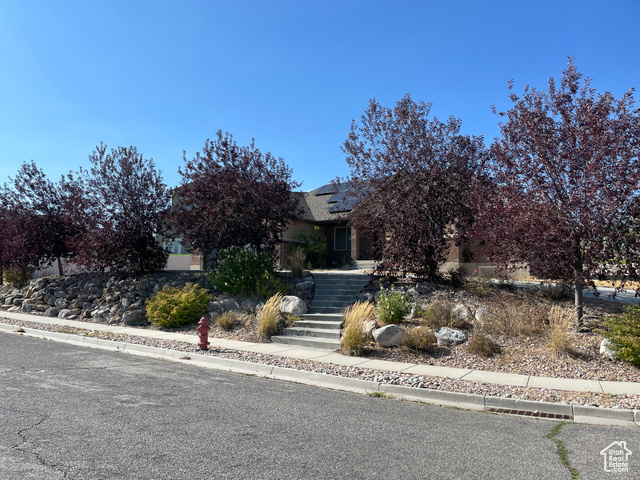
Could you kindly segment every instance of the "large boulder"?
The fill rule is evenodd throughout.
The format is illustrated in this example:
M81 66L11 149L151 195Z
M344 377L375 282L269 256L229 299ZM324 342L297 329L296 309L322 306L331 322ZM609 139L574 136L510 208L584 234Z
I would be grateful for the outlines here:
M131 310L124 313L122 317L122 321L125 325L132 326L142 326L148 324L147 316L146 315L146 311L142 310Z
M605 358L611 360L617 360L618 358L617 354L611 347L611 342L608 338L604 338L601 343L599 349L600 354Z
M52 306L45 311L44 316L49 317L57 317L59 312L58 308Z
M284 296L281 302L280 309L282 313L288 313L292 315L297 316L307 313L307 306L305 301L300 298L296 296Z
M314 284L313 280L305 280L307 281L302 281L294 284L294 290L296 294L301 295L307 293L309 294L313 292L315 284Z
M403 328L395 324L391 324L378 329L373 330L372 333L374 340L382 347L390 347L395 346L400 344L407 333Z
M58 314L58 318L63 319L64 319L70 316L71 315L71 311L68 309L61 309Z
M467 335L463 332L459 330L447 327L440 327L434 332L439 346L452 346L457 345L463 343L467 340Z

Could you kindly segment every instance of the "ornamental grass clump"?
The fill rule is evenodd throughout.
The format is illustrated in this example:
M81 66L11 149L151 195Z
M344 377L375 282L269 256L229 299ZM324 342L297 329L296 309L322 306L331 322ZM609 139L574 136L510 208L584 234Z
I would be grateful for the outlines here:
M489 326L492 332L499 335L531 336L539 334L548 328L548 317L550 309L549 304L545 302L525 294L515 297L508 294L497 298L490 310L493 312Z
M472 336L467 345L467 351L472 354L481 356L486 357L492 357L500 352L500 348L491 338L484 334L480 333L476 333L476 334Z
M574 341L574 337L570 333L575 317L575 309L564 309L558 305L554 305L549 312L550 346L554 353L559 354L570 354Z
M183 287L178 288L174 287L165 288L153 295L146 303L147 315L148 320L153 324L165 328L171 328L181 326L198 320L206 312L206 307L210 300L210 296L208 291L197 285L188 284Z
M283 297L281 293L276 293L267 300L258 314L258 334L263 337L269 339L278 332L281 315L280 307Z
M378 313L378 318L383 322L389 324L399 324L411 310L411 303L404 292L397 290L392 285L391 289L386 289L382 288L377 301Z
M410 350L425 353L429 353L433 351L437 343L437 340L433 331L423 326L415 327L409 329L403 339L403 345Z
M467 329L471 328L471 324L466 320L458 317L454 312L455 306L453 303L447 300L436 300L427 307L423 309L419 312L420 321L421 325L428 327L433 330L436 330L441 327L448 327L458 329Z
M367 335L364 328L365 322L375 319L375 306L370 302L358 302L346 308L343 315L344 321L344 328L341 339L341 350L347 355L356 356L361 354L367 339Z
M611 341L610 346L621 360L623 360L637 367L640 367L640 304L635 305L627 308L622 316L607 318L603 324L604 330L598 332Z
M224 313L217 317L216 321L218 326L223 330L227 331L232 330L235 325L239 322L239 318L237 313L233 311L229 311Z

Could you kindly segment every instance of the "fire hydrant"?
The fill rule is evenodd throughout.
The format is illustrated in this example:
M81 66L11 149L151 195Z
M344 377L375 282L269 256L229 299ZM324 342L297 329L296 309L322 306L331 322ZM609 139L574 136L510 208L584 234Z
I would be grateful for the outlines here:
M199 341L197 344L200 350L208 350L208 344L209 346L208 337L208 333L210 329L208 320L204 315L200 320L197 329L198 334L199 332Z

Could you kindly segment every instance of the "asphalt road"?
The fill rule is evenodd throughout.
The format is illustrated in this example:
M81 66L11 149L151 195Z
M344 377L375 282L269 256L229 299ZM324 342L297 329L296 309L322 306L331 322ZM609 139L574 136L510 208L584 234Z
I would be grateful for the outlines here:
M561 461L554 442L546 437L556 422L458 410L335 391L79 347L0 332L0 479L333 479L571 479L570 473ZM640 429L566 424L557 437L567 445L569 460L585 479L640 479ZM625 441L630 452L628 473L605 474L600 450L615 441Z

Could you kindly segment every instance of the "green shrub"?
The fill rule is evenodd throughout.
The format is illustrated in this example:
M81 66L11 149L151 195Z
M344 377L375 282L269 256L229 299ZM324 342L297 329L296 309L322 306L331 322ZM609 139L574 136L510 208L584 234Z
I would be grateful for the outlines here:
M640 304L625 308L625 314L620 316L607 318L603 324L605 330L598 332L611 341L611 349L615 351L620 359L625 361L637 367L640 367Z
M409 349L420 352L427 353L431 352L435 347L437 340L433 332L425 327L415 327L408 330L407 333L403 339L403 345Z
M148 320L153 324L161 327L168 328L176 327L197 321L205 312L210 299L209 293L204 289L196 285L187 284L183 287L177 288L172 287L163 289L152 296L146 303L147 313Z
M477 333L471 337L467 345L467 351L470 353L486 357L491 357L496 354L500 352L500 347L489 337L481 333Z
M229 311L224 313L217 317L216 321L219 327L224 330L231 330L238 321L239 319L237 313L233 311Z
M265 304L258 314L258 334L263 337L269 339L278 332L281 315L280 308L283 296L279 293L276 293L265 302Z
M216 288L231 295L258 296L265 298L274 290L278 291L283 288L280 281L277 277L275 265L272 254L268 252L258 253L250 249L235 247L220 251L208 277L210 284Z
M308 234L304 230L299 234L299 238L303 245L303 250L311 266L317 268L322 268L326 265L327 243L326 237L320 233L320 228L316 225L313 232Z
M386 323L392 323L396 324L401 322L406 315L411 311L411 303L408 299L405 293L397 290L392 285L391 289L382 289L377 301L378 312L378 316L380 320Z
M10 284L23 285L27 283L32 277L33 273L33 269L23 269L19 267L11 266L3 269L4 279L5 282Z

